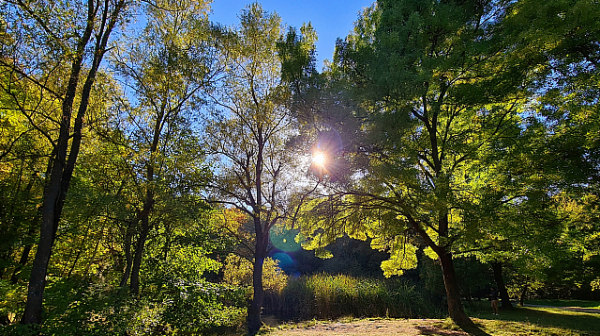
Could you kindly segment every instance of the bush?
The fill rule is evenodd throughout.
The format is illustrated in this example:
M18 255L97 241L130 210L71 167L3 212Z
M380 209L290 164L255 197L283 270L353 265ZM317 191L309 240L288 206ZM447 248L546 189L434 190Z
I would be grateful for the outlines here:
M57 281L49 284L46 294L45 307L46 314L42 326L37 329L16 324L0 327L0 335L13 335L17 336L40 335L50 336L59 335L199 335L206 333L221 333L230 328L237 329L244 321L246 313L244 290L238 287L216 284L200 281L192 283L181 282L164 283L160 290L140 299L132 298L130 294L113 286L71 281Z
M381 280L358 278L342 275L334 275L319 274L308 277L303 277L290 281L280 294L273 292L268 292L265 302L265 314L272 315L284 320L327 319L337 318L345 316L364 317L386 317L397 318L436 317L443 316L442 302L435 302L426 295L422 289L401 279Z
M245 289L239 287L221 284L215 284L207 282L185 283L181 282L176 285L179 294L166 303L163 315L164 322L173 327L174 334L183 333L188 334L216 332L231 328L237 328L244 322L246 314L246 308Z

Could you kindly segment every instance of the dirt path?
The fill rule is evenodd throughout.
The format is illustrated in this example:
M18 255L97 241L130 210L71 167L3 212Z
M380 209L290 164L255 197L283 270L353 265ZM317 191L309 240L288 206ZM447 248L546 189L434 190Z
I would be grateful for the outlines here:
M322 335L333 336L365 336L370 335L383 336L387 335L404 336L429 335L454 336L463 336L468 335L461 331L448 330L440 328L443 320L408 319L406 320L367 320L344 323L324 323L316 322L315 324L293 329L272 331L268 336L318 336Z

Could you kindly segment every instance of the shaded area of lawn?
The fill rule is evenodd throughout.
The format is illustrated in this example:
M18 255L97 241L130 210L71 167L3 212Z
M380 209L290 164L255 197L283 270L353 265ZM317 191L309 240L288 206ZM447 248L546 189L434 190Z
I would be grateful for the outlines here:
M600 301L595 301L573 300L529 300L524 303L526 304L539 305L543 305L561 307L576 307L587 308L600 309Z
M500 315L496 316L492 314L491 309L485 302L482 302L468 308L469 315L475 318L485 327L488 332L492 332L495 335L508 335L524 331L532 332L539 335L600 335L600 314L570 311L558 308L526 307L518 307L513 310L501 310Z

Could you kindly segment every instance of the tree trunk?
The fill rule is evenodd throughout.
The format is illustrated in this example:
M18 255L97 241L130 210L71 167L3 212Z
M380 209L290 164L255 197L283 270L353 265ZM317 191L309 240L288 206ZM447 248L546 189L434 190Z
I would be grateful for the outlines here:
M508 294L503 278L502 269L502 263L498 262L493 262L492 265L495 281L496 282L502 303L501 307L504 309L513 309L513 307Z
M131 272L132 264L133 260L131 252L131 248L133 236L133 222L128 221L128 225L125 237L124 248L126 263L125 269L119 286L120 288L124 289L127 285Z
M260 256L257 252L253 267L253 298L250 304L248 311L248 315L247 319L249 332L249 335L256 335L261 327L261 311L264 298L264 292L262 280L264 256Z
M146 220L142 220L142 228L137 242L131 270L130 290L133 295L137 296L139 293L140 277L139 279L140 273L141 263L143 258L144 248L147 237L149 231L148 222L148 218L144 219Z
M63 170L59 168L63 163L59 160L55 158L49 184L46 187L42 211L42 222L40 230L40 237L36 254L33 263L28 287L27 300L23 317L22 316L21 323L26 324L41 324L42 320L42 309L43 297L46 281L47 269L50 259L55 232L54 226L55 220L55 203L58 197L60 190L60 180Z
M12 262L11 261L9 257L12 252L10 248L7 248L7 249L1 252L0 253L0 264L4 265L8 265ZM0 267L0 279L2 279L7 268L3 267Z
M146 176L148 183L146 191L146 195L142 211L138 215L141 225L141 230L136 247L132 268L130 287L132 294L137 295L139 294L139 274L143 257L144 248L150 228L149 223L149 218L155 202L154 196L154 192L152 188L152 184L154 175L154 157L158 147L159 137L161 131L160 127L161 123L157 121L155 129L154 138L151 147L151 159L147 167Z
M163 260L166 262L168 258L168 254L170 249L171 241L171 233L170 226L169 224L165 224L165 243L163 249Z
M12 242L11 243L4 245L0 254L0 265L6 265L7 267L0 266L0 279L3 278L8 266L14 262L12 257L14 250L14 237L18 235L18 228L20 221L15 218L15 209L18 204L26 204L30 197L31 190L32 190L35 178L35 172L30 180L29 178L26 188L22 191L23 195L21 198L21 186L23 179L23 172L25 168L25 159L21 156L16 186L15 185L13 192L12 199L4 205L0 205L0 221L4 225L0 225L0 236ZM5 152L0 157L3 156L9 152Z
M460 328L472 335L489 335L474 324L465 312L461 301L460 292L456 276L451 253L446 251L442 248L439 249L443 252L439 254L442 270L444 283L447 296L448 311L451 318Z
M526 283L523 288L520 295L519 304L520 306L524 306L524 302L526 295L529 286L528 283Z
M51 158L52 166L49 180L44 189L40 238L30 277L25 310L21 320L21 324L40 324L42 320L42 312L43 296L46 280L47 270L57 229L77 158L82 135L83 119L87 110L91 89L95 81L96 74L106 50L108 39L120 16L121 11L125 5L124 0L119 1L111 11L107 7L103 7L101 23L96 16L95 3L89 0L88 6L86 27L79 38L69 76L68 83L62 105L62 113L59 134L54 150L56 155ZM92 65L87 74L80 98L79 108L75 121L74 135L70 134L74 102L76 97L85 53L91 39L93 31L99 22L101 29L96 36ZM71 140L71 151L67 150Z
M65 96L62 106L62 114L59 135L55 149L56 155L51 158L51 171L49 180L45 187L44 192L42 210L42 217L39 243L32 267L28 289L27 301L21 323L26 324L40 324L42 320L42 312L43 294L46 281L47 269L51 254L58 221L61 215L59 207L61 191L69 181L63 181L63 175L68 161L73 161L78 153L70 153L72 160L68 160L67 150L69 144L72 113L85 50L91 37L93 26L93 16L88 21L85 33L79 40L75 59L72 64L71 71ZM88 104L82 100L81 104Z
M32 244L29 244L25 246L18 264L14 270L11 276L11 283L13 284L17 284L19 278L19 274L23 267L26 265L29 258L29 255L32 248Z
M88 279L89 271L95 260L96 256L97 255L99 246L104 236L104 231L105 223L103 223L99 234L96 240L96 244L95 245L94 250L90 259L83 274L84 274L84 278Z

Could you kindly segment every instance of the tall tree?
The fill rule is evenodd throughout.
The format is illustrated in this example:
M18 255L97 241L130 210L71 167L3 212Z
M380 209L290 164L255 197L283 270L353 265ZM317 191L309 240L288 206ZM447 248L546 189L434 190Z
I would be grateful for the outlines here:
M106 52L110 36L117 25L123 18L129 2L124 0L95 0L58 3L45 1L35 2L16 0L8 1L7 32L22 42L11 56L15 61L9 64L2 60L4 66L10 67L42 90L51 90L44 82L44 74L63 63L68 64L69 74L64 80L66 84L63 90L51 92L61 103L60 129L58 137L53 140L53 155L51 159L41 212L40 238L29 282L27 304L21 321L25 324L41 324L43 295L49 259L74 169L81 146L83 122L87 111L90 94L103 58Z
M403 269L417 267L415 252L419 241L427 246L426 253L439 260L442 269L450 317L465 330L474 333L481 333L464 312L453 262L458 243L469 238L467 234L478 228L470 225L485 225L462 220L468 205L476 201L471 196L480 170L479 153L502 139L518 135L528 67L524 64L506 61L502 41L496 32L507 4L495 1L382 1L365 11L356 26L355 33L339 43L333 72L341 73L340 80L348 81L347 88L361 104L345 113L361 121L360 128L353 130L358 134L367 134L367 139L343 155L357 168L353 185L345 186L322 205L314 206L314 212L330 218L327 225L345 224L347 232L353 235L374 237L372 247L390 250L391 259L381 265L387 275L401 274ZM340 228L330 231L340 235Z
M297 188L299 177L296 165L299 153L295 152L291 142L294 136L294 125L286 106L289 95L287 87L281 84L281 66L276 47L282 33L280 18L276 15L265 12L256 2L243 10L240 16L241 23L236 32L236 38L224 46L228 65L222 87L214 93L214 112L211 120L207 120L206 141L213 161L215 176L209 187L213 201L236 208L248 215L252 222L254 238L253 255L253 287L254 293L248 312L249 334L255 334L261 326L260 316L264 294L263 285L263 262L267 256L270 243L270 230L278 223L288 217L290 197Z
M163 0L147 6L147 25L143 32L126 42L116 55L114 61L118 73L126 78L126 91L133 96L128 102L123 99L115 105L120 113L113 122L121 127L113 134L116 145L128 152L125 156L133 187L133 197L129 205L136 212L125 229L126 268L120 285L124 287L130 277L131 292L138 295L140 283L140 270L149 233L161 220L160 210L152 221L151 214L159 208L163 209L169 197L174 197L172 190L179 190L180 196L185 194L204 177L202 166L202 150L192 129L199 108L203 103L203 98L221 71L216 52L213 30L207 18L208 4L202 1L179 1ZM133 254L130 249L134 233L138 235Z

